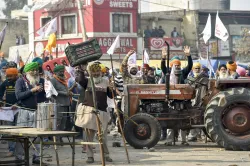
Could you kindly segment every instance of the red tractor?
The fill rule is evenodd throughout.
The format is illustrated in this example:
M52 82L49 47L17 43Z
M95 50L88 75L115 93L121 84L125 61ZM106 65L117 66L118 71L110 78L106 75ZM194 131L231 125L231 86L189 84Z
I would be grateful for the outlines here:
M124 126L125 137L128 143L135 148L154 147L160 139L161 133L161 127L178 130L180 129L187 130L195 128L201 128L215 142L222 147L229 150L250 150L250 79L222 80L209 79L202 74L194 80L189 80L189 84L181 84L169 85L169 73L166 74L166 85L162 84L156 85L128 85L124 86L124 93L125 107L124 111L125 115L129 117ZM169 64L169 56L167 64ZM169 65L167 67L167 68L169 72Z

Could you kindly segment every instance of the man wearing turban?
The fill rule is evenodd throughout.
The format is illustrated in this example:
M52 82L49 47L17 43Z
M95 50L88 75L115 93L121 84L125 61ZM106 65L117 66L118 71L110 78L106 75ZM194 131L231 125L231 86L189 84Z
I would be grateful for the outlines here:
M135 64L128 64L128 60L130 56L132 56L135 52L134 50L130 50L123 60L121 67L121 72L123 77L124 85L129 84L142 84L146 81L144 77L140 77L142 76L138 74L138 72L139 70L137 65Z
M52 95L52 100L57 104L57 108L58 112L57 111L58 117L58 122L57 123L59 127L58 130L67 131L71 130L69 126L67 126L67 125L70 120L70 118L66 117L69 115L66 113L59 113L62 112L69 112L69 108L71 104L70 97L72 96L72 92L69 91L66 80L65 73L65 66L61 65L57 65L54 69L54 75L52 79L51 78L51 82L58 94L57 96Z
M38 71L39 67L37 62L32 62L27 64L26 64L23 71L24 71L25 75L17 80L16 84L15 85L15 94L18 101L18 106L22 107L19 111L17 119L17 126L22 126L35 127L35 119L36 115L37 105L40 102L46 101L46 95L44 89L43 90L44 84L44 79L43 79L39 77L39 73ZM17 142L16 145L16 158L19 159L23 158L23 149L21 144ZM36 150L33 155L33 163L36 164L40 163L40 160L39 155ZM36 148L39 152L40 147L36 144ZM40 95L41 93L44 95ZM40 97L38 97L39 94Z
M185 79L187 79L188 75L190 72L193 66L193 62L190 53L190 47L186 46L184 48L185 57L187 55L188 63L187 67L181 70L181 62L179 57L178 56L174 56L170 61L171 72L170 75L170 84L184 84ZM162 51L162 55L161 68L164 75L165 76L167 72L166 63L167 52L167 48L163 48ZM171 145L173 144L174 136L174 130L172 129L168 129L167 140L168 138L166 145ZM186 131L181 130L181 134L182 142L183 145L189 145L186 141ZM166 132L165 128L163 132L162 130L162 139L166 139Z
M230 62L227 62L226 66L228 70L229 78L234 79L238 79L239 76L237 72L236 73L237 67L237 66L236 62L232 61L228 61Z
M6 71L6 78L7 78L0 86L0 101L2 106L4 102L6 107L11 107L13 111L14 110L17 108L16 105L17 101L15 93L15 87L16 81L18 78L18 70L15 68L8 68ZM9 151L6 156L6 157L10 157L13 156L15 148L15 143L10 141L9 140L8 145ZM8 124L6 125L10 125L14 126L15 124L15 120L12 122L8 122ZM3 98L4 96L4 100Z
M100 119L102 124L103 138L103 144L104 150L105 160L109 162L112 162L112 160L109 156L109 152L107 144L107 129L109 120L109 116L107 112L107 108L108 106L107 101L107 97L111 98L112 99L113 98L112 91L114 92L113 88L109 87L109 80L105 78L102 77L102 73L100 64L94 63L89 66L89 73L93 78L94 83L96 92L96 101L97 107L100 113L99 112L101 118ZM83 100L78 102L82 103L82 106L86 106L89 108L94 107L94 105L92 93L91 83L90 79L85 76L86 65L81 65L78 69L79 74L76 77L76 81L86 90L85 92L85 96ZM92 143L97 129L96 126L96 120L95 116L93 116L86 119L87 123L84 123L84 125L76 124L80 127L85 128L85 129L87 136L87 141ZM87 145L87 156L88 158L86 162L89 163L93 163L94 161L93 150L91 145ZM77 114L81 113L79 112L77 111ZM78 116L76 121L77 121L79 117Z

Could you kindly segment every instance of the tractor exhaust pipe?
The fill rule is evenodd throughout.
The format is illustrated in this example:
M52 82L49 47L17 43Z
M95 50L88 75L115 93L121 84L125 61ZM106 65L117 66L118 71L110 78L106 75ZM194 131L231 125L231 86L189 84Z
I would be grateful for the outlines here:
M170 46L168 42L166 40L165 42L166 44L168 49L167 56L167 71L165 77L166 83L165 81L166 87L166 99L165 100L166 102L169 101L170 89L170 73L169 62L170 50Z

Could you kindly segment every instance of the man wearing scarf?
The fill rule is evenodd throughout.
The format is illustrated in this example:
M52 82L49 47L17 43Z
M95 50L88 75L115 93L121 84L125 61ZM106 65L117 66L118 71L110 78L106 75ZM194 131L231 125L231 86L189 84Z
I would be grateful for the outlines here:
M6 78L7 78L0 86L0 97L1 105L5 102L6 102L5 105L7 107L11 107L13 111L14 110L18 107L16 107L17 100L15 94L15 85L18 78L18 70L15 68L8 68L6 71ZM6 157L10 157L13 156L15 148L15 143L10 141L9 140L8 145L9 151L6 156ZM7 122L7 125L11 125L14 126L15 124L16 116L15 119L13 122ZM5 95L5 100L3 100L3 96Z
M122 73L121 71L123 77L124 85L129 84L142 84L146 81L144 81L144 77L141 77L138 73L138 66L136 64L132 64L128 65L128 60L130 56L134 54L135 51L134 50L130 50L123 60L121 67L121 69Z
M236 73L237 67L237 66L236 62L232 61L228 61L230 62L227 62L226 66L228 70L229 78L234 79L238 79L239 76L237 72Z
M190 47L186 46L185 45L184 50L185 56L187 56L188 62L188 64L186 68L181 69L181 62L179 57L178 56L174 56L170 61L171 72L170 75L170 84L183 84L185 83L185 79L187 79L188 75L190 72L193 66L193 62L190 53ZM165 76L167 72L166 63L167 52L167 48L163 48L162 53L161 69ZM168 129L167 137L168 140L166 144L167 145L171 146L173 142L174 138L174 130L172 129ZM180 130L181 131L182 145L189 145L186 141L186 131ZM162 131L164 136L163 137L165 136L165 131Z
M22 126L35 127L35 120L37 107L38 95L40 93L45 93L44 88L43 90L44 84L44 79L40 78L39 75L38 68L38 63L34 62L32 62L24 66L25 77L24 75L23 77L18 79L15 85L15 94L18 101L18 106L23 107L19 111L17 119L17 126ZM21 144L17 142L16 145L16 158L20 160L23 156L23 149ZM33 156L33 163L35 164L39 164L40 162L39 155L36 150ZM46 99L45 95L44 94L44 99L38 99L41 101L45 101ZM39 153L39 146L35 145Z
M100 65L96 63L95 63L89 66L89 74L92 75L95 86L96 96L97 109L100 111L100 115L105 115L102 117L106 117L106 118L102 118L101 123L102 121L103 137L103 144L104 150L105 160L109 162L112 162L112 160L109 156L109 152L107 144L107 130L109 118L107 118L108 117L107 108L108 106L107 101L107 97L111 98L112 99L113 98L112 91L111 87L109 87L109 80L105 78L102 77L102 74ZM86 88L84 100L78 102L81 103L86 106L93 107L94 107L94 105L92 93L91 83L90 79L85 76L85 74L86 66L83 65L79 66L78 73L76 77L76 80L85 90ZM88 158L86 162L89 163L94 163L93 150L91 145L87 145L87 156ZM96 130L88 128L84 128L86 129L87 139L88 142L93 142L94 137L96 132ZM96 121L92 119L93 126L96 126Z
M65 75L65 66L61 65L57 65L54 69L54 73L55 73L51 81L52 84L58 93L58 95L56 96L52 96L52 100L57 104L57 115L58 119L57 125L60 127L57 129L64 131L70 131L71 129L69 125L70 120L69 115L69 114L65 112L69 112L69 108L71 104L70 97L71 99L72 94L73 93L69 91L66 80ZM65 113L60 113L60 112L64 112Z

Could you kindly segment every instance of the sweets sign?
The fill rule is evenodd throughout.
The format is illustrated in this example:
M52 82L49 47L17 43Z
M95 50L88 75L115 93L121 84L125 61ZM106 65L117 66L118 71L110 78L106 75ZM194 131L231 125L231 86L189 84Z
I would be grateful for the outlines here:
M109 3L109 7L114 8L133 8L137 5L133 3L137 3L137 0L112 0L108 1ZM106 1L104 0L94 0L95 4L97 5L101 5Z

